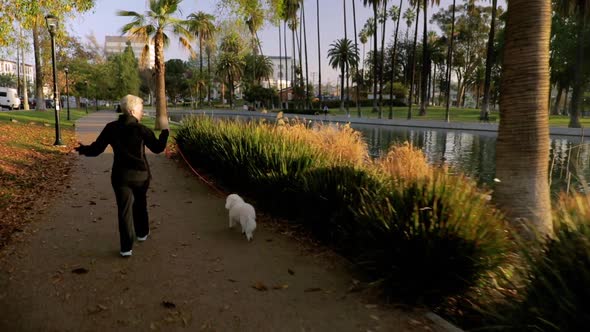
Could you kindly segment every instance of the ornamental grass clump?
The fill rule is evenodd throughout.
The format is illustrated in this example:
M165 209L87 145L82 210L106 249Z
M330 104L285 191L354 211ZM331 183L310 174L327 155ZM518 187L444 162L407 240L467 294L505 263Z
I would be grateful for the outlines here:
M540 248L530 245L522 246L523 256L528 263L528 267L525 272L525 289L521 300L515 301L512 314L506 314L504 324L513 326L514 330L557 331L587 331L590 323L590 197L582 194L570 196L564 194L560 198L554 211L555 235L540 244Z
M402 179L405 181L415 181L432 178L434 169L428 162L422 150L412 145L411 143L406 142L401 144L392 145L384 156L380 157L374 161L374 167L381 172L397 179Z
M504 262L510 247L502 215L485 200L473 181L461 176L453 176L441 170L433 173L432 178L413 181L392 181L390 191L378 193L368 191L364 193L357 216L366 227L371 240L366 242L364 250L356 259L377 281L386 296L435 305L442 303L449 296L462 296L471 290Z

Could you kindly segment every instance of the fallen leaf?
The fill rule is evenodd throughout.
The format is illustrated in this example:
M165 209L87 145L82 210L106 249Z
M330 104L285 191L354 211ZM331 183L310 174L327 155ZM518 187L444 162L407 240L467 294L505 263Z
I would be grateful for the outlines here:
M316 287L314 288L308 288L303 291L305 292L317 292L323 290L320 288Z
M172 302L167 301L163 301L162 300L161 305L164 307L168 309L176 308L176 305Z
M268 290L267 286L265 286L262 282L258 281L253 285L252 286L253 288L258 290L261 291L266 291Z
M286 284L282 285L276 285L272 287L275 290L287 289L289 286Z
M288 273L291 275L294 275L295 273L292 269L288 269Z
M237 282L237 280L229 278L228 280L227 278L228 281L233 283Z
M77 274L85 274L89 272L89 270L85 268L81 267L82 268L77 268L72 270L71 272Z
M96 205L98 204L94 201L89 201L89 205Z

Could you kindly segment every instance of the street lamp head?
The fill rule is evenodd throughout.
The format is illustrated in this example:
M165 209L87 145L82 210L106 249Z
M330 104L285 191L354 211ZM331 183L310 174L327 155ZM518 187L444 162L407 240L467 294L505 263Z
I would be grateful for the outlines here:
M69 71L68 67L65 67L64 70L65 74L67 75Z
M57 29L58 23L58 19L56 16L49 14L45 16L47 26L49 31L51 35L53 35Z

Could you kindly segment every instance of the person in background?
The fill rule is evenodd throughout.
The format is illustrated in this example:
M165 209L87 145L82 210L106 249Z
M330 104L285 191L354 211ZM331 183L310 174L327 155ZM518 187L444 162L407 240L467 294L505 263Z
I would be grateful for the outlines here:
M151 175L145 152L146 145L153 153L159 153L165 150L169 133L169 129L163 129L157 139L152 130L140 123L143 113L143 100L137 96L127 95L120 100L120 107L122 113L116 121L108 123L99 135L95 142L89 145L80 144L75 150L81 155L92 157L100 155L109 144L113 148L114 157L111 175L111 183L115 193L118 211L118 221L120 240L120 256L125 257L132 256L132 249L136 234L138 241L145 241L150 233L147 206L147 192Z

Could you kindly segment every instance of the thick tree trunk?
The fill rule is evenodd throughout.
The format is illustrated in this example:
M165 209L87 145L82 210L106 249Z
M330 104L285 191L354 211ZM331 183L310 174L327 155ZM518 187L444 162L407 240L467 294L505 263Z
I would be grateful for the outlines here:
M43 73L41 65L40 45L39 36L39 28L36 21L33 26L32 32L33 36L34 55L35 61L35 69L36 77L35 82L36 110L44 110L46 109L43 91L44 82Z
M506 27L506 38L503 61L503 68L500 101L500 122L496 150L496 178L500 181L496 185L494 196L496 202L510 220L518 226L526 237L532 238L536 232L548 235L553 233L550 196L548 180L549 146L548 109L547 99L549 92L549 51L551 20L551 2L544 0L510 0L508 9L510 13L527 13L527 15L508 15ZM528 227L520 227L528 223Z
M163 47L164 48L163 32L161 30L156 33L155 40L155 63L156 85L156 109L155 130L159 130L168 128L167 106L165 88L165 67Z
M318 38L317 36L318 48L318 96L320 104L320 109L322 106L323 97L322 94L322 80L321 59L321 50L320 39L321 41L320 34L320 19L319 0L316 1L317 11L317 32Z
M561 111L561 114L564 115L568 115L569 111L568 112L569 107L568 106L569 102L568 100L569 90L570 90L569 86L566 86L565 89L565 93L563 107Z

